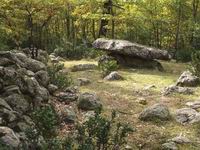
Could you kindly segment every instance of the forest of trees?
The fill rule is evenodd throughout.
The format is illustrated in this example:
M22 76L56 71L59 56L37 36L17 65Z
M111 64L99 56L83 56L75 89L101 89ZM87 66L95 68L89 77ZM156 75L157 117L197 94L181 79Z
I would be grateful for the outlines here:
M103 37L128 40L142 44L169 50L177 60L181 60L185 61L190 60L191 53L196 50L200 50L200 0L111 0L107 1L103 0L13 0L0 0L0 49L4 50L19 47L29 47L33 45L38 48L45 49L51 52L56 48L61 47L65 49L74 49L78 46L82 45L87 48L93 41L99 37Z

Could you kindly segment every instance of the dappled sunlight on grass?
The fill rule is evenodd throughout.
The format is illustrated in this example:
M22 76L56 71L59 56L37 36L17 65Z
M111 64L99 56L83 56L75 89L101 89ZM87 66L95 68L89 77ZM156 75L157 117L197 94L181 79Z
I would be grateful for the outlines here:
M97 62L92 60L80 60L78 61L69 61L63 62L66 68L69 68L75 65L84 64L96 64L97 66Z
M143 122L138 119L138 115L143 109L156 103L162 103L166 104L169 108L172 115L174 114L177 109L185 107L185 103L189 101L196 100L200 95L200 87L196 89L195 95L186 95L176 94L168 96L162 96L161 92L163 88L175 83L177 79L183 71L187 69L188 64L183 64L179 63L177 64L170 62L162 62L165 69L164 73L155 70L141 69L122 68L117 71L126 79L118 81L107 81L103 80L99 71L99 70L86 71L74 72L70 73L76 84L77 78L87 78L91 80L91 84L84 86L80 87L80 92L93 92L97 94L100 98L104 107L104 114L109 116L113 109L117 110L120 112L118 115L119 120L129 122L132 126L137 128L137 132L129 137L130 142L134 145L135 141L142 143L148 143L152 146L157 144L162 141L176 136L181 133L187 135L189 138L194 139L196 138L196 129L190 126L183 126L177 123L173 120L159 125L157 124L147 122ZM65 62L65 67L69 68L73 65L89 63L98 64L94 61L90 61L83 60L79 61L69 61ZM147 100L148 105L142 105L137 102L138 98L143 98ZM144 90L145 86L155 85L156 87L148 90ZM183 146L182 149L186 149L191 147ZM150 135L153 139L153 141L149 140Z

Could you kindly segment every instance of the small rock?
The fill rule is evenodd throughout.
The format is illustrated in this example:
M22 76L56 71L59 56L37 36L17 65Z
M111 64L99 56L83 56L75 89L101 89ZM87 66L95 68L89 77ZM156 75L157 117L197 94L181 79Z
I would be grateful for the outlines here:
M187 106L193 109L197 109L200 108L200 100L192 102L187 102L186 105Z
M144 98L139 98L137 101L138 103L143 105L147 105L147 100Z
M170 113L167 106L166 106L162 104L156 104L147 108L140 114L139 119L143 121L155 121L160 120L165 121L170 119Z
M77 100L78 99L78 95L76 93L70 92L61 92L57 94L56 95L62 103L63 102L69 103Z
M183 73L178 80L176 84L177 86L188 87L195 87L199 84L199 80L200 81L198 77L194 75L189 71L187 71L183 72Z
M126 145L125 148L127 150L133 150L133 149L130 145Z
M193 94L194 93L194 89L186 87L181 87L172 85L164 89L163 94L164 95L169 95L175 93L183 94L188 95Z
M66 123L74 123L75 122L77 117L75 112L74 111L70 109L65 107L66 108L62 111L62 115L60 116L62 116L62 120Z
M76 65L71 68L72 73L73 72L82 71L89 70L93 70L97 68L97 65L93 64L78 64L80 65Z
M192 123L190 124L198 122L200 121L200 112L199 114L196 110L189 108L181 108L183 109L178 109L176 112L175 118L177 122L181 123L182 124Z
M9 147L14 149L18 149L19 145L20 145L20 141L16 135L15 134L13 130L7 127L2 127L1 125L0 129L0 133L1 137L0 136L0 141L4 143L3 144L7 145Z
M54 94L58 89L59 88L55 85L51 84L48 85L48 92L49 90L50 94Z
M80 86L84 86L90 84L91 82L89 79L85 78L78 78L78 81Z
M112 72L107 76L103 79L105 80L111 81L118 80L122 80L123 78L117 71L113 71L115 72Z
M170 141L174 142L178 144L182 144L191 143L191 142L187 137L180 135L178 136L173 138L168 141Z
M149 90L157 87L154 85L150 85L145 87L144 86L144 90Z
M96 94L88 93L84 93L80 95L78 102L78 108L84 110L88 110L86 111L90 110L94 110L102 107L102 104L100 102L99 96L98 98Z
M178 150L178 148L176 144L176 143L173 142L170 142L162 144L162 149L165 150Z
M79 90L78 86L71 86L73 87L69 87L64 90L65 92L74 93L78 93L79 91Z
M68 71L70 70L65 68L61 70L58 72L66 75L68 75L70 71Z

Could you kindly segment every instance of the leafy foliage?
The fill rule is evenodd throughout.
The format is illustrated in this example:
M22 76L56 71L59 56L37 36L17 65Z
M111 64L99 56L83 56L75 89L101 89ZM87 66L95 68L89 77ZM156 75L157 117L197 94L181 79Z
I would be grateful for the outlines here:
M200 46L198 41L200 40L200 17L199 0L146 0L136 0L131 2L122 0L111 0L114 4L121 7L113 7L113 11L114 15L108 14L103 14L104 11L103 6L105 1L97 0L83 0L85 1L75 0L66 1L60 0L56 0L52 1L48 0L17 0L13 1L7 0L0 0L0 34L0 43L1 49L4 49L18 47L27 47L32 42L36 47L49 50L51 52L56 48L65 53L66 57L73 58L78 58L83 57L86 51L90 51L88 44L95 40L99 35L100 19L107 19L108 21L107 30L108 28L107 38L127 39L128 40L151 46L174 51L176 58L180 60L190 59L190 54L186 51L194 50L192 49L198 50Z
M52 149L61 150L71 150L75 149L80 150L97 150L118 149L122 149L127 142L127 136L134 131L128 124L124 124L116 121L116 113L114 110L112 113L111 119L106 118L101 116L101 109L95 111L95 116L88 119L85 123L77 125L76 128L77 132L72 133L72 135L68 135L68 137L61 139L57 138L55 133L55 129L57 122L56 116L53 109L49 106L44 107L35 111L33 117L37 127L36 129L31 129L33 128L27 130L26 135L28 139L29 147L44 150ZM40 135L44 136L45 139L41 142Z
M116 111L113 111L112 116L110 120L105 118L101 116L101 110L97 110L95 113L95 116L91 118L82 125L77 127L78 131L78 149L81 150L90 150L97 149L101 150L112 149L118 148L116 149L122 149L123 145L126 144L126 139L127 135L131 132L133 132L133 131L132 127L131 129L128 124L117 123L115 124Z
M51 83L56 85L61 89L65 88L72 84L72 80L70 76L67 75L60 71L63 69L64 69L64 64L56 63L51 64L53 65L48 66L48 73L50 77L50 81Z
M31 134L33 137L28 136L32 139L37 139L34 137L37 137L37 132L38 130L39 131L41 135L47 139L55 135L56 128L58 123L58 117L55 111L51 105L47 105L45 106L41 107L43 108L38 108L33 112L32 117L35 123L36 123L36 127L37 131L35 132L36 134ZM31 132L33 133L35 131Z
M3 150L13 150L11 148L0 141L0 149Z
M101 71L103 77L107 76L109 74L113 71L116 71L119 67L117 63L117 61L113 60L107 60L109 61L105 61L101 63L100 62L98 66L100 71Z
M193 73L195 73L199 78L200 76L200 51L198 51L192 54L192 69Z

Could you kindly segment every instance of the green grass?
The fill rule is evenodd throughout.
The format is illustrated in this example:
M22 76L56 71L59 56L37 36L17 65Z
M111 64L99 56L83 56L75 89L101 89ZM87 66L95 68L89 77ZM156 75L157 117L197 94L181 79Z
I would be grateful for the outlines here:
M89 78L92 82L91 84L86 86L80 87L81 92L94 92L100 97L104 107L104 115L110 115L112 109L118 110L120 112L126 112L124 113L119 113L118 119L129 123L138 130L132 135L130 135L129 140L132 146L139 145L144 149L152 150L159 149L159 146L168 139L178 135L181 133L187 136L192 139L198 139L197 134L195 126L183 126L177 123L173 120L159 124L155 124L150 122L143 122L138 119L138 115L143 109L156 103L162 103L166 104L169 108L172 115L178 109L184 107L186 102L191 101L197 99L200 95L200 89L199 87L194 95L183 95L177 94L165 97L161 93L164 87L168 86L175 83L177 79L183 71L187 70L189 64L185 64L170 62L162 62L165 72L160 72L155 70L139 69L119 69L119 73L126 79L122 81L116 81L110 82L102 80L100 72L97 70L77 72L70 73L72 77L76 82L77 78ZM86 63L97 63L94 61L89 61L84 60L80 61L70 61L65 62L65 67L69 69L72 65ZM144 98L149 102L146 106L139 104L136 100L140 98ZM154 85L157 87L148 91L144 91L144 87L150 85ZM191 150L196 148L186 145L179 148L182 149L187 149Z

